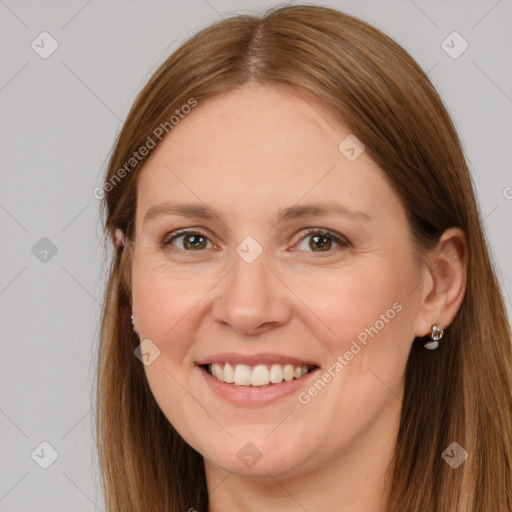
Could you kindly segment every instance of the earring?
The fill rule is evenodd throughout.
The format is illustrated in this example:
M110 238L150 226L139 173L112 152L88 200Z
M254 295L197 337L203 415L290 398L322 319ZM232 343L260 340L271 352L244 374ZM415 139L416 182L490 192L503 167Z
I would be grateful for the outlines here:
M428 349L429 350L436 350L439 345L439 340L443 337L444 331L438 327L438 324L433 324L430 336L432 341L428 342L424 344L424 348Z

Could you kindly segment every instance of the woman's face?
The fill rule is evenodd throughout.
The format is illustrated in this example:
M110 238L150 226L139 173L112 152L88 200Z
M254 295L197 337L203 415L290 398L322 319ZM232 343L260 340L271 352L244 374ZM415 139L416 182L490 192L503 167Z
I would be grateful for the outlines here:
M231 472L248 475L284 475L312 471L349 454L372 438L387 443L395 437L400 410L406 360L419 326L422 270L416 262L404 207L379 170L347 128L333 120L321 104L278 87L248 86L200 102L152 152L138 180L135 245L132 272L133 311L147 361L144 367L151 390L163 413L186 441L212 464Z

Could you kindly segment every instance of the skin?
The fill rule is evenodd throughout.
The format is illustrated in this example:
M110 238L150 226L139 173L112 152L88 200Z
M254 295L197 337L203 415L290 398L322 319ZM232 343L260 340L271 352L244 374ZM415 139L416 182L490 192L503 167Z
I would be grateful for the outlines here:
M451 323L463 299L466 279L464 235L456 228L448 229L421 265L415 257L405 211L397 196L366 151L350 162L337 147L351 133L318 102L282 87L249 85L202 101L151 154L138 180L135 242L132 265L132 306L140 339L150 339L161 353L144 371L159 407L185 440L204 457L212 512L237 509L256 510L360 511L381 511L386 490L384 479L394 449L403 394L405 365L414 337L427 335L437 320L443 328ZM195 363L200 359L221 352L282 354L316 362L323 374L366 328L373 325L397 302L402 309L378 331L330 382L306 404L300 404L295 393L263 406L236 406L212 392ZM324 215L277 222L279 210L298 204L323 204L331 202L365 213L372 220ZM161 215L142 223L148 209L163 202L193 202L213 209L219 217L208 219ZM172 250L160 247L174 230L189 228L207 237L207 245L194 249L189 238L175 238ZM314 244L314 235L303 234L307 227L331 230L351 242L345 247L327 237L328 250ZM236 247L249 235L263 248L263 253L250 264L237 254ZM254 443L261 455L259 462L247 468L236 455L247 442Z

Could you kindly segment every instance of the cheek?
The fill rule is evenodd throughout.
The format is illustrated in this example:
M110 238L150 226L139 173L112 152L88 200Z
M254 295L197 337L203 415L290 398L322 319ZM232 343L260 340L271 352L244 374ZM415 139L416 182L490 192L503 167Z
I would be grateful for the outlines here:
M338 413L331 413L344 421L350 419L354 424L382 408L384 403L396 399L394 392L399 396L412 339L412 328L415 296L411 292L416 275L411 261L404 258L399 262L375 258L364 266L352 267L350 271L333 273L330 279L321 284L313 282L305 283L297 292L304 295L318 318L309 327L315 331L315 338L320 340L327 358L324 362L323 369L331 374L325 376L330 382L322 392L323 398L318 400L314 399L316 390L305 390L304 401L315 400L315 414L323 415L322 403L329 402L339 404Z
M203 279L192 278L184 279L164 271L160 268L151 269L139 267L132 274L132 293L134 314L137 318L140 332L140 339L149 339L156 344L160 352L151 364L144 367L145 374L154 399L171 424L186 438L188 443L196 448L197 438L196 426L205 423L205 411L194 397L193 387L188 379L190 371L193 367L193 359L191 355L195 339L195 334L202 312L202 304L201 299L211 286Z
M359 340L363 346L366 341L378 337L385 338L387 333L403 329L406 309L404 303L409 300L403 280L393 278L397 274L386 268L388 262L375 262L362 268L348 271L333 272L328 279L320 283L314 279L301 281L294 289L306 304L310 305L314 315L318 338L336 354L349 349L353 340ZM403 274L408 273L403 269Z
M315 330L315 338L320 339L327 358L322 366L325 385L314 384L300 395L300 401L309 417L320 418L324 424L339 424L338 435L341 431L347 439L355 436L362 426L376 418L382 411L399 403L405 367L410 350L413 296L409 295L411 288L407 282L407 277L413 268L402 265L400 274L388 261L374 261L363 268L335 274L323 284L305 283L298 291L312 307L317 318L309 327ZM401 279L395 279L395 275L401 275Z
M172 367L185 365L193 362L187 360L187 356L194 343L194 333L197 329L201 320L200 316L206 301L205 295L215 284L218 280L213 276L203 273L199 279L196 274L189 272L173 272L161 267L153 268L141 268L134 268L132 275L132 295L134 315L137 319L141 339L149 338L159 347L161 354L165 356L166 365Z

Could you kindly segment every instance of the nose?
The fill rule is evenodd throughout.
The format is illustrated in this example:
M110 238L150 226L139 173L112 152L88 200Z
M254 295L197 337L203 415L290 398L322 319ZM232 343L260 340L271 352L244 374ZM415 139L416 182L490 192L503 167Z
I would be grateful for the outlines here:
M285 324L289 319L291 312L288 290L274 270L267 265L267 261L263 254L251 263L247 262L235 252L233 266L222 281L219 297L215 301L212 309L214 320L224 325L228 325L236 331L248 335L256 335Z

